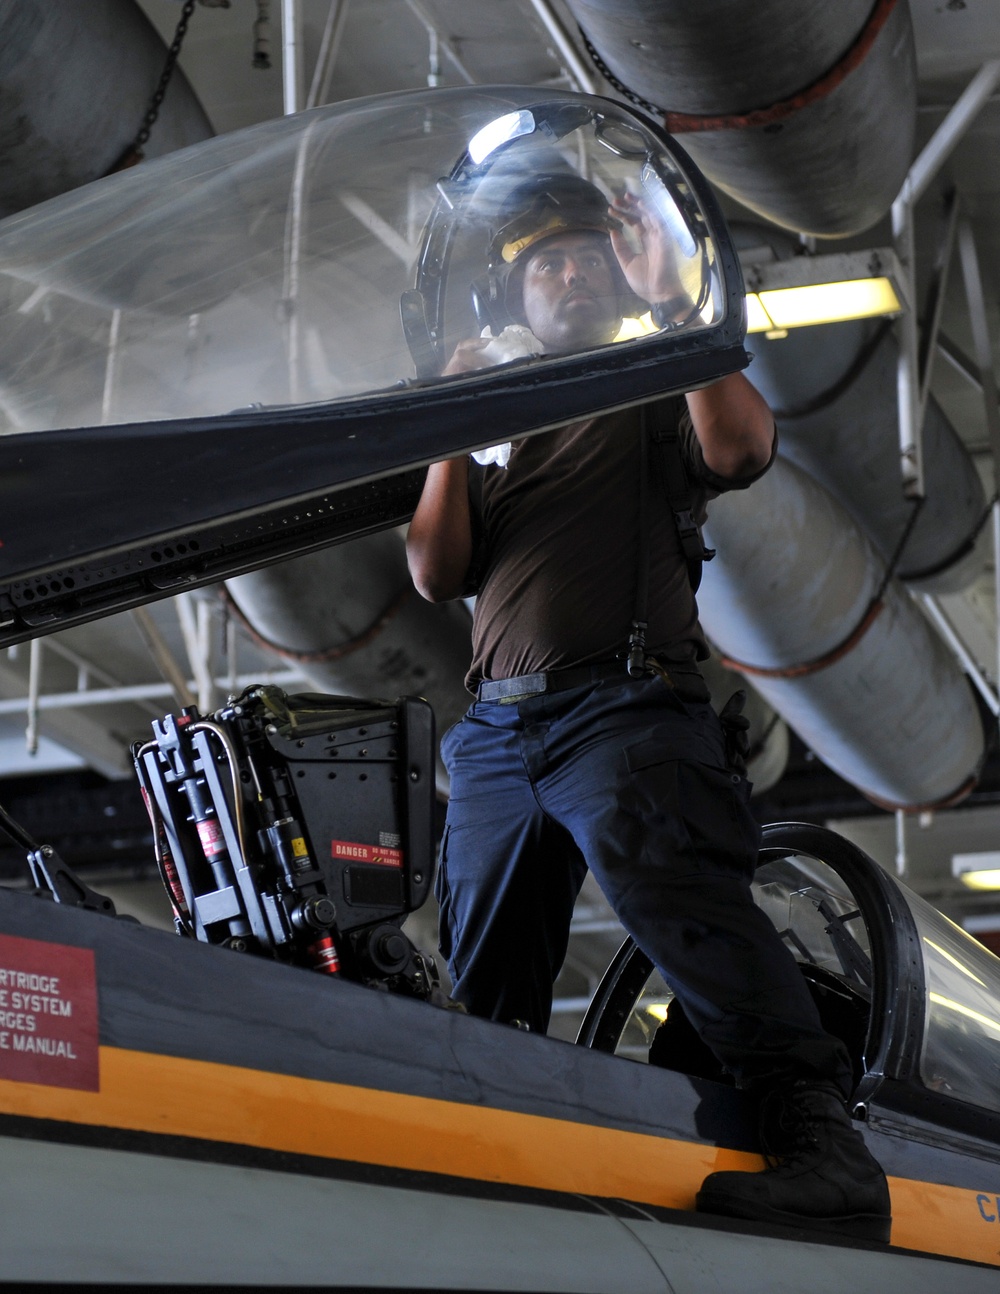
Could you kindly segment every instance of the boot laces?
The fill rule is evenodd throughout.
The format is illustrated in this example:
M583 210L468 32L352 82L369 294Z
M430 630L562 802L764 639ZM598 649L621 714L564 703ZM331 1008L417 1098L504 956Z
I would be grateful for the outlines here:
M777 1090L767 1094L761 1106L760 1137L765 1161L770 1168L815 1154L819 1149L815 1120L810 1112L788 1092Z

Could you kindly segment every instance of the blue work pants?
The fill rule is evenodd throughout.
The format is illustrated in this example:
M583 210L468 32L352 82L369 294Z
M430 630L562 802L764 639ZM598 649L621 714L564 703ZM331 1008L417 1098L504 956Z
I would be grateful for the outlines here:
M441 949L448 961L456 998L475 1014L499 1020L525 1019L534 1031L545 1032L551 1012L552 985L565 957L572 909L588 866L625 928L656 964L706 1044L744 1087L801 1077L830 1079L849 1091L850 1063L842 1044L825 1033L802 975L771 922L753 902L750 887L759 847L760 831L748 807L749 783L727 767L721 723L708 703L684 700L663 679L622 677L505 703L477 701L441 741L452 784L437 885L441 914Z

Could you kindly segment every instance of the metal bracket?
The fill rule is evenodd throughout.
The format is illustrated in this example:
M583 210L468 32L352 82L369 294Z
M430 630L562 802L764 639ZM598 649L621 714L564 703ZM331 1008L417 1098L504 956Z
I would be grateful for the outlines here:
M28 852L28 862L37 891L49 893L55 902L101 913L112 917L117 916L115 905L109 897L99 894L84 883L60 857L51 846L44 845Z

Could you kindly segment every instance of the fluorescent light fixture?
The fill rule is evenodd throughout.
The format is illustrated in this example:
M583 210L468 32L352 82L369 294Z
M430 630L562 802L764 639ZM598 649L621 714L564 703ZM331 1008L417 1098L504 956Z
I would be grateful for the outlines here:
M1000 890L1000 852L994 851L953 855L951 872L967 887L978 890Z
M969 888L981 890L1000 890L1000 868L962 872L958 878Z
M748 333L757 333L774 331L776 326L767 313L757 293L748 293L746 297L748 328Z
M859 280L851 280L767 291L757 294L763 312L770 321L771 328L787 329L839 321L898 314L902 308L892 284L887 277Z
M904 280L897 257L891 248L881 248L862 252L796 257L781 261L757 261L743 266L747 287L748 333L781 333L792 328L873 317L897 315L907 307L900 285ZM763 249L754 248L749 255L757 256Z

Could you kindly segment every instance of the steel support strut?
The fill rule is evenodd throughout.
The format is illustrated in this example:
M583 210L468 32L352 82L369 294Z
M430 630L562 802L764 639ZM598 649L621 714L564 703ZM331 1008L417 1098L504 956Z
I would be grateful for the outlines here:
M987 432L993 463L995 488L1000 487L1000 412L986 309L985 296L973 231L968 218L962 218L958 233L959 248L977 362L981 383ZM998 618L997 623L997 653L995 678L1000 691L1000 502L995 501L992 509L993 531L994 586Z
M304 105L304 86L303 29L301 8L299 0L282 0L282 47L283 103L284 114L289 115L301 110Z
M917 204L952 151L972 123L1000 80L1000 60L993 60L983 65L912 165L892 209L893 239L907 279L906 290L910 304L901 317L900 350L897 373L900 456L904 494L913 498L923 497L925 492L922 447L922 422L926 401L923 397L919 360L919 341L915 304L914 211Z

